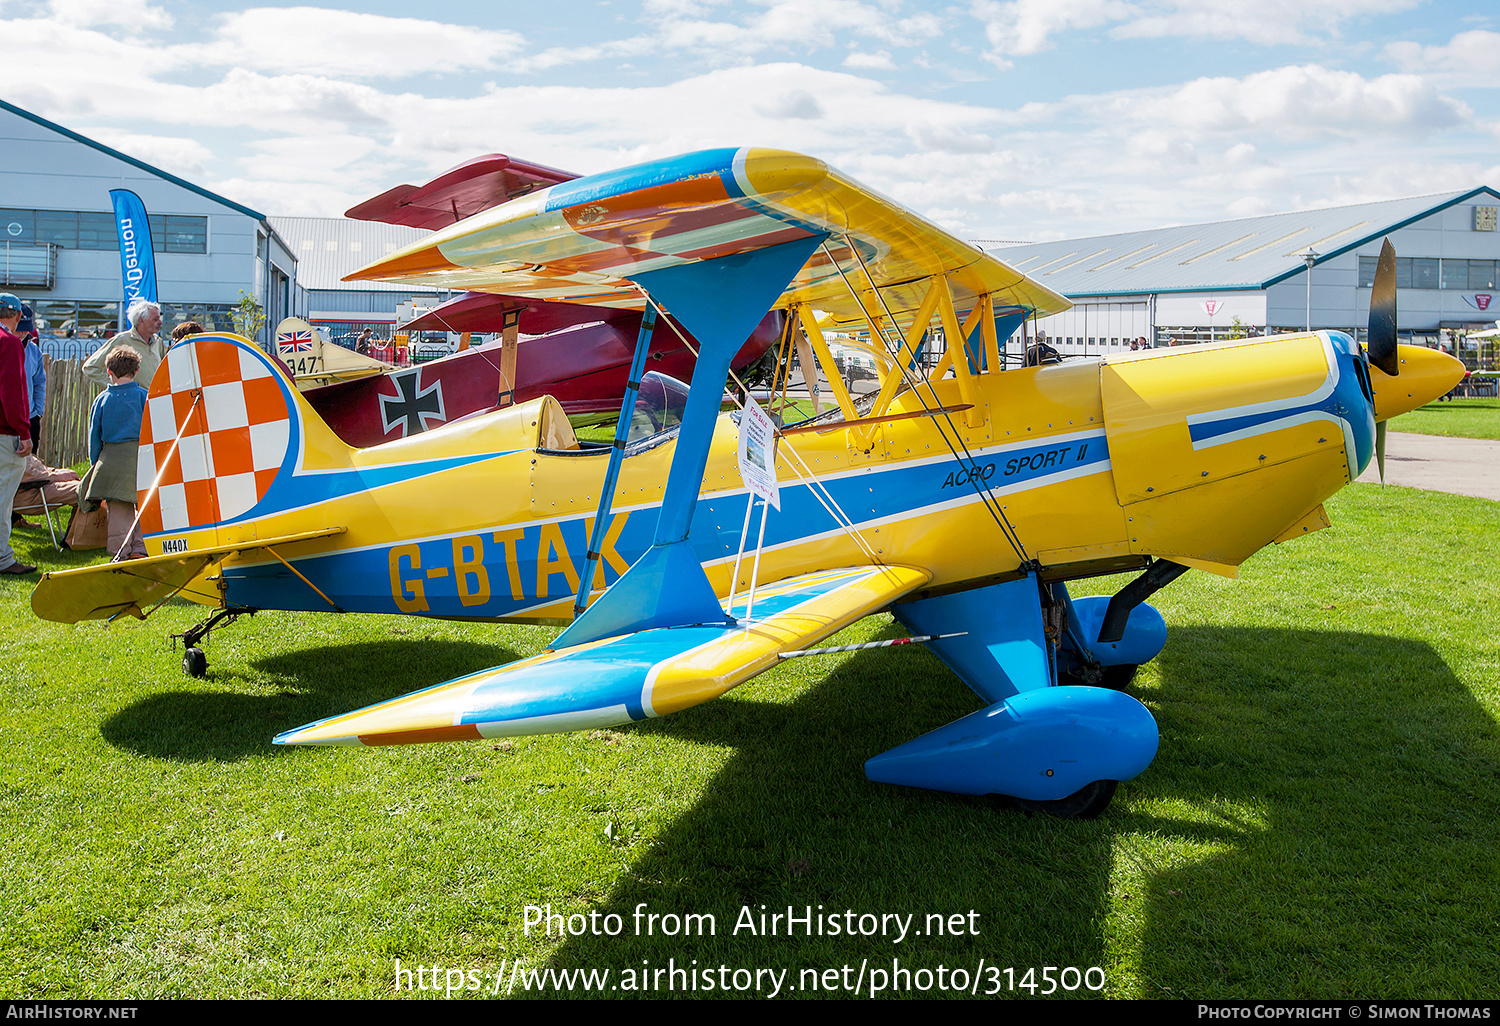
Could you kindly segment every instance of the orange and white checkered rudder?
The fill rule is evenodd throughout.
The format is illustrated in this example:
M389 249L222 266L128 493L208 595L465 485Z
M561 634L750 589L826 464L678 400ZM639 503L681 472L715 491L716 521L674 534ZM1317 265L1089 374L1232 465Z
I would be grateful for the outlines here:
M203 334L171 347L151 382L140 436L137 501L142 507L141 527L143 534L209 526L232 520L252 510L265 495L287 458L296 424L282 385L283 374L254 345L235 336ZM146 495L162 464L166 466L156 495L148 504ZM183 435L175 453L171 449L180 428Z

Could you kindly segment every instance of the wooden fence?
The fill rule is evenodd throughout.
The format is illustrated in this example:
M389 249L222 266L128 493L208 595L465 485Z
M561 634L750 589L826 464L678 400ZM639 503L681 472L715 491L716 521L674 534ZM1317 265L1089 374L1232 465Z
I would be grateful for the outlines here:
M82 360L60 360L44 357L46 372L46 409L41 430L41 451L38 456L51 467L69 467L89 462L89 415L92 404L100 389L85 380L81 372Z

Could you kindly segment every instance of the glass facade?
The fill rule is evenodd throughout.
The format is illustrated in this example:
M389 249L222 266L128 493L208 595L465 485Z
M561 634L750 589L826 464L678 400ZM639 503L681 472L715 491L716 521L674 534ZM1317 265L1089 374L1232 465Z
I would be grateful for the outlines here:
M37 300L28 300L34 308L39 334L44 337L52 336L69 339L87 339L102 338L104 333L117 328L120 320L120 304L116 302L88 302Z
M49 243L66 249L113 250L118 247L115 219L111 212L32 210L0 207L0 237L18 242ZM207 254L207 217L186 215L148 214L154 250L159 253Z
M81 359L91 353L119 328L122 304L115 302L81 302L26 299L33 307L44 352L58 359ZM187 320L194 320L210 331L234 331L230 304L182 304L162 303L163 323L160 335L168 339L173 328Z
M1441 258L1396 258L1397 288L1460 290L1459 291L1493 289L1497 287L1497 261ZM1361 256L1359 260L1359 288L1369 288L1373 285L1378 258Z

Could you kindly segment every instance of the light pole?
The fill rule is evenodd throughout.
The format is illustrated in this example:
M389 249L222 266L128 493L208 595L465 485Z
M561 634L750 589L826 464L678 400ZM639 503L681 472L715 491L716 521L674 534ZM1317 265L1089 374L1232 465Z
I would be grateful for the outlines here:
M1299 254L1305 263L1307 271L1306 296L1306 330L1311 332L1311 318L1310 314L1311 298L1311 271L1316 261L1321 256L1310 245L1305 252Z

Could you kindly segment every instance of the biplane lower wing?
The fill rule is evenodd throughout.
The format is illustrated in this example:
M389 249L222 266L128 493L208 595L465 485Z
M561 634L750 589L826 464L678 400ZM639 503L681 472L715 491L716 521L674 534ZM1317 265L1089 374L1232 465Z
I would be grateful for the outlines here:
M46 573L33 591L32 606L37 616L57 622L74 623L91 619L110 619L125 612L144 619L144 607L157 605L180 592L200 602L219 604L220 594L192 594L188 589L209 566L231 556L244 556L286 545L324 538L346 532L342 526L276 537L250 539L226 545Z
M868 566L817 572L786 580L756 593L751 619L732 623L656 628L547 652L282 733L274 739L277 744L348 744L381 745L546 733L616 725L678 711L714 698L776 664L778 655L812 644L928 583L928 571L901 566Z

